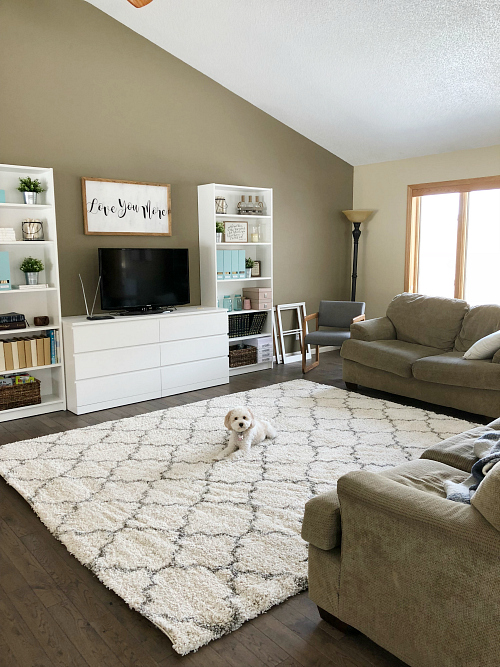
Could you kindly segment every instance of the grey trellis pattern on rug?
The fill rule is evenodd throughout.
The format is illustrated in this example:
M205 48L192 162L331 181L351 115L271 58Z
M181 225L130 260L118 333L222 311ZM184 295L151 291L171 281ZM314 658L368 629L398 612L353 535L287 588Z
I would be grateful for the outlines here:
M304 504L312 496L331 489L340 475L355 469L379 470L418 457L427 446L474 426L468 422L307 381L297 380L120 420L6 445L0 448L0 474L25 497L47 527L79 561L91 569L101 581L168 635L176 652L183 654L195 650L307 587L307 547L299 536ZM259 417L271 420L279 432L275 440L253 447L249 457L235 461L213 461L228 437L222 419L230 408L247 403Z

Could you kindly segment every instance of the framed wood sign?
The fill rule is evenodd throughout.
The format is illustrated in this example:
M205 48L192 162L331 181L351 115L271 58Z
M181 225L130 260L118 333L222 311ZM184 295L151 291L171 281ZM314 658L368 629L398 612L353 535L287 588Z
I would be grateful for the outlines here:
M82 191L84 218L84 229L86 235L134 235L171 236L171 200L169 184L146 183L90 178L82 177Z
M224 232L225 236L224 238L226 243L244 243L248 242L248 222L236 222L228 221L224 223Z

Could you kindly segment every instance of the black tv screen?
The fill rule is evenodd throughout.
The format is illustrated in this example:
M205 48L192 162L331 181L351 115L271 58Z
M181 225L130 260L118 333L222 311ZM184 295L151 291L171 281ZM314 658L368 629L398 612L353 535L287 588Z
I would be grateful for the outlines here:
M99 248L99 270L101 278L100 289L102 310L141 309L151 307L155 308L187 304L190 300L188 249L156 248Z

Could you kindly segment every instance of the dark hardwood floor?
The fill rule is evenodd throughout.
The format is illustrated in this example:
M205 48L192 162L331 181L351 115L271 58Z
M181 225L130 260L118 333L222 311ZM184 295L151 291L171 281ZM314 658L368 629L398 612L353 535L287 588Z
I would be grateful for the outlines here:
M177 664L186 667L367 667L404 667L402 662L379 647L362 635L345 635L321 620L315 606L304 592L251 621L238 630L185 657L177 656L165 635L143 617L130 609L120 598L101 584L93 574L68 553L63 545L48 532L21 496L0 477L0 667L170 667ZM80 416L65 411L0 424L0 445L6 443L135 415L168 407L303 377L299 364L292 364L265 371L237 376L227 385ZM339 352L328 352L321 355L321 365L306 375L306 379L343 388ZM453 410L437 409L453 416L472 417ZM413 402L392 397L396 401L408 404ZM383 394L365 390L366 394L379 396ZM477 418L484 423L489 420Z

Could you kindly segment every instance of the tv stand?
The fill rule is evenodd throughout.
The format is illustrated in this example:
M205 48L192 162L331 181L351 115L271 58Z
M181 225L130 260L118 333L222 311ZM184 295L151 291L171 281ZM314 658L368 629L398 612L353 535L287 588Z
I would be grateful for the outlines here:
M228 383L229 379L228 354L228 316L226 310L212 307L182 307L164 318L162 312L147 311L148 316L145 320L124 316L112 320L90 321L83 316L62 318L66 369L66 380L68 409L77 415Z

